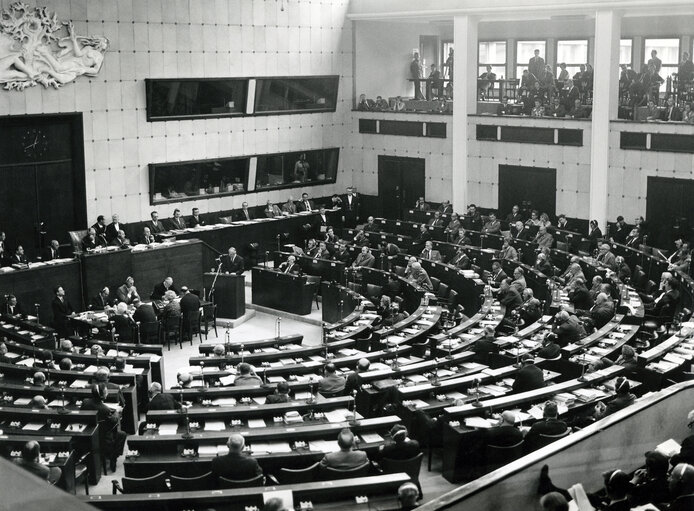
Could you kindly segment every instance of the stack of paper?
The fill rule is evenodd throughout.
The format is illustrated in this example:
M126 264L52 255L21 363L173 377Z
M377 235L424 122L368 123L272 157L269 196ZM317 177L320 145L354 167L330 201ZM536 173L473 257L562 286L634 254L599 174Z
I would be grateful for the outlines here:
M158 429L158 434L161 435L174 435L176 434L178 429L178 425L176 423L170 424L172 423L168 423L164 424L161 424Z
M334 452L338 452L340 449L336 440L310 440L309 443L309 450L316 452L323 452L327 453Z
M376 433L362 433L361 435L360 433L361 440L366 443L374 443L383 442L384 440L382 436Z
M216 445L200 445L198 448L198 455L201 456L217 456L218 452L218 450Z
M663 454L668 457L672 457L674 455L679 453L681 448L679 443L673 439L670 439L658 445L657 445L655 450Z
M225 427L225 425L223 421L206 421L204 429L206 431L224 431Z
M247 422L249 428L265 428L266 424L264 420L262 419L248 419Z
M493 423L486 419L479 417L468 417L464 419L464 421L466 426L473 428L485 429L493 427Z
M324 413L325 418L331 423L337 423L346 421L346 415L352 415L352 412L350 412L346 409L338 409L334 410L326 411Z
M22 428L22 430L35 431L36 431L40 430L43 426L43 424L39 423L26 423Z

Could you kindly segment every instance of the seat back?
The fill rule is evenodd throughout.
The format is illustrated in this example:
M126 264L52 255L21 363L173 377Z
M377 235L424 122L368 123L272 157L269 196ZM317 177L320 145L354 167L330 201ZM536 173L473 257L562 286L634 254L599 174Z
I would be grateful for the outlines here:
M516 444L508 446L487 445L486 451L487 471L492 471L522 456L523 454L523 439Z
M182 320L182 316L169 316L163 320L163 324L162 325L166 334L175 332L179 331L181 326Z
M317 479L321 463L317 462L308 467L300 469L293 469L281 468L277 476L277 478L280 484L292 484L313 482Z
M382 294L383 290L382 286L377 285L373 284L367 284L366 294L368 298L373 300L374 299L379 300Z
M458 298L459 294L456 290L451 289L449 292L448 296L449 304L452 309L457 307L459 304Z
M82 240L88 235L88 230L80 230L76 231L68 231L71 243L73 247L74 254L79 254L83 252L82 247Z
M438 287L437 295L439 298L446 299L448 296L450 289L448 285L444 283L440 283Z
M394 272L399 276L401 276L401 277L405 275L406 268L404 266L400 266L396 265L394 268Z
M441 283L440 279L439 279L435 277L430 277L430 279L432 283L433 292L436 294L438 290Z
M153 340L154 342L158 343L160 339L160 328L161 324L157 321L152 322L141 323L139 327L140 333L140 342L146 344L151 344Z
M539 449L550 444L551 443L567 436L571 433L571 430L567 428L565 432L555 435L540 434L534 437L528 442L526 438L525 442L524 449L528 452Z
M122 483L123 493L158 493L167 492L168 488L166 484L166 471L161 471L161 472L150 477L144 478L138 478L122 477Z
M324 480L328 480L347 479L357 477L364 477L369 474L371 467L370 462L367 462L362 465L351 469L343 470L326 467L321 466L321 478Z
M249 479L243 480L233 480L225 478L220 476L218 479L218 487L221 489L229 489L249 487L260 486L264 485L265 481L265 477L262 474L255 477Z
M183 491L206 490L216 489L215 479L211 471L206 473L196 477L181 477L173 475L170 476L171 491Z
M321 282L321 276L313 275L306 275L306 283L309 284L315 284L319 285Z
M380 463L380 465L385 473L398 473L405 472L414 481L418 481L422 462L423 454L420 452L417 456L404 460L396 460L387 458L383 458Z

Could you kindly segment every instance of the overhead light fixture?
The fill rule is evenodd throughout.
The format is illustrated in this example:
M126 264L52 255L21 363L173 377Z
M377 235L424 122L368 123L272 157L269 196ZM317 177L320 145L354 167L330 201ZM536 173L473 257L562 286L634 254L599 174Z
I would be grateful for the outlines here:
M280 11L284 12L286 7L286 0L276 0L280 5Z

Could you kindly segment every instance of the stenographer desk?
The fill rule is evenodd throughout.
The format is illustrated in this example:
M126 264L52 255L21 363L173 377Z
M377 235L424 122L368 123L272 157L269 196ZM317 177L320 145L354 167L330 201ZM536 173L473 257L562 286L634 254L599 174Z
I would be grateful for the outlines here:
M254 267L252 271L252 302L258 305L301 315L311 314L312 301L316 291L317 283L307 283L306 276L283 273L261 267Z

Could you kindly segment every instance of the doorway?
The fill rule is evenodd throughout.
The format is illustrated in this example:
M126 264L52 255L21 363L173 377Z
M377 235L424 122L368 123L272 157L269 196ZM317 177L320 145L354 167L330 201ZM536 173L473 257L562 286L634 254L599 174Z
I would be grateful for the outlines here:
M647 177L647 199L646 218L649 226L657 226L657 229L649 229L648 245L659 247L665 249L672 249L674 240L681 235L686 239L690 239L690 227L694 221L694 203L691 199L694 194L694 182L690 180L671 178Z
M0 139L0 202L3 206L0 216L0 229L6 233L8 247L12 250L19 245L23 246L28 259L35 257L51 240L56 239L61 245L69 243L68 231L85 228L87 222L82 118L81 114L43 115L0 118L0 131L3 135Z
M413 207L419 196L425 196L425 160L420 158L399 157L380 155L378 159L378 185L380 205L381 209L380 213L382 217L402 219L405 212Z
M531 210L536 209L541 213L546 213L553 220L556 213L556 169L507 165L499 165L499 195L498 200L500 217L504 217L511 212L513 205L519 205L527 217Z

